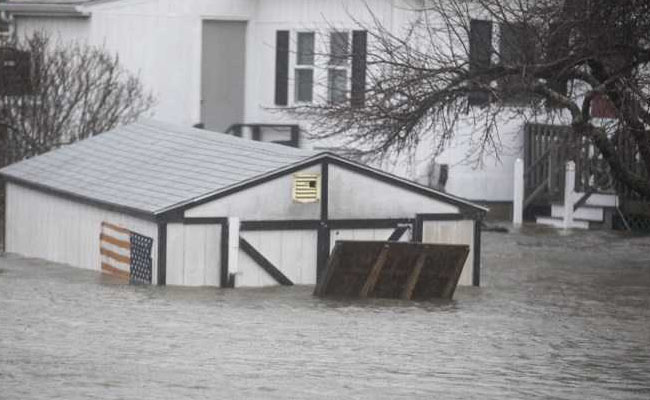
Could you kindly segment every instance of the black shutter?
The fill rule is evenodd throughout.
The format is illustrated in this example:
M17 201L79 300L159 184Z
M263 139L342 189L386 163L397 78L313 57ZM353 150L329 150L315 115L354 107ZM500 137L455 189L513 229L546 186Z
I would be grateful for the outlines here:
M552 63L561 60L569 55L569 39L571 31L569 24L554 22L549 25L549 30L546 57L546 63ZM561 94L566 96L568 92L568 83L565 77L559 76L560 72L549 80L549 87L553 90ZM547 105L551 107L558 106L551 101L547 101Z
M470 75L473 76L481 73L481 71L489 68L491 64L492 46L492 22L484 20L473 20L470 21L470 38L469 49ZM469 94L468 99L469 105L485 105L489 103L490 96L489 93L476 91Z
M280 105L284 106L288 105L288 87L289 65L289 31L276 31L276 55L275 90L275 105Z
M352 40L352 59L351 82L351 107L363 107L365 103L366 75L367 43L367 31L353 31Z

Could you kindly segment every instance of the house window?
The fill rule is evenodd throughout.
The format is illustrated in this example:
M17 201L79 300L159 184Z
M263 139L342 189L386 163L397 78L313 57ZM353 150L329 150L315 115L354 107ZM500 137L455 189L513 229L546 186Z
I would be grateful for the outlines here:
M296 64L295 73L295 102L313 102L314 71L314 54L315 38L313 32L299 32L297 38Z
M498 49L499 63L505 66L518 66L534 64L538 57L538 53L536 36L537 32L534 26L528 24L516 22L517 23L502 23L499 27ZM470 85L490 85L490 81L481 81L480 72L491 67L493 53L492 38L493 22L484 20L471 20L469 36L469 67L471 74L478 75ZM510 76L500 79L497 83L502 91L505 103L516 104L524 104L534 100L535 95L524 93L528 83L525 76ZM470 93L468 99L469 105L485 105L491 100L488 92L478 90Z
M347 99L346 93L347 91L348 73L347 69L334 69L330 68L328 71L328 96L329 102L333 104L337 104L344 103Z
M328 101L333 104L337 104L344 103L347 99L349 68L348 57L349 59L349 33L345 31L334 31L330 33L330 48L328 72Z
M500 63L505 66L513 66L530 65L535 63L537 56L535 35L536 33L534 27L530 25L522 23L511 23L509 24L501 24L499 48L500 56ZM503 79L499 82L504 92L504 99L507 103L516 104L524 104L530 102L535 96L527 93L523 93L528 83L525 76L511 76Z
M320 200L321 184L321 179L320 174L299 173L294 175L292 194L293 202L306 203L316 202Z
M330 33L330 55L329 66L337 66L346 65L348 60L349 54L349 33L345 31L335 31Z

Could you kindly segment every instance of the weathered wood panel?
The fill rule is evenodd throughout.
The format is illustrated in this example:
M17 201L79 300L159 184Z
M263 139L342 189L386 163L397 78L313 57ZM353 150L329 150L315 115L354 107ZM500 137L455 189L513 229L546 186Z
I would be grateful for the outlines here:
M469 246L459 245L440 245L436 244L364 241L338 241L322 279L315 289L314 294L318 296L396 298L422 300L437 298L450 299L453 295L464 263L469 252Z

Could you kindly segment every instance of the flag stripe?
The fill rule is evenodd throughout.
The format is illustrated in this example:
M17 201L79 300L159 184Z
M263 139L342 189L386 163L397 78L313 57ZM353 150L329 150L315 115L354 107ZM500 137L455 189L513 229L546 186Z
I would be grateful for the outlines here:
M126 234L130 234L130 232L128 229L117 226L107 222L102 222L102 226L113 230L117 232L125 233Z
M130 264L130 257L122 255L110 250L103 248L100 249L100 254L108 257L114 260L128 264Z
M103 233L101 234L100 235L100 240L104 242L109 243L113 245L130 251L130 241L121 240Z
M125 271L114 267L106 263L102 263L101 267L103 272L123 278L124 278L128 279L130 275L129 271Z

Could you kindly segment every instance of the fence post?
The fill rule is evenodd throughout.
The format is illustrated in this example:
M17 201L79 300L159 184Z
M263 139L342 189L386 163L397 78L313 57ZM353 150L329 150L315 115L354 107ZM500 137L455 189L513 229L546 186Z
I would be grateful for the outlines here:
M564 202L563 213L563 228L566 229L570 228L573 224L574 208L573 210L575 194L574 196L575 184L575 164L572 160L566 163L565 172Z
M512 218L513 225L518 226L522 225L523 219L524 188L524 164L522 159L518 158L515 162L514 169L513 201L513 214Z

